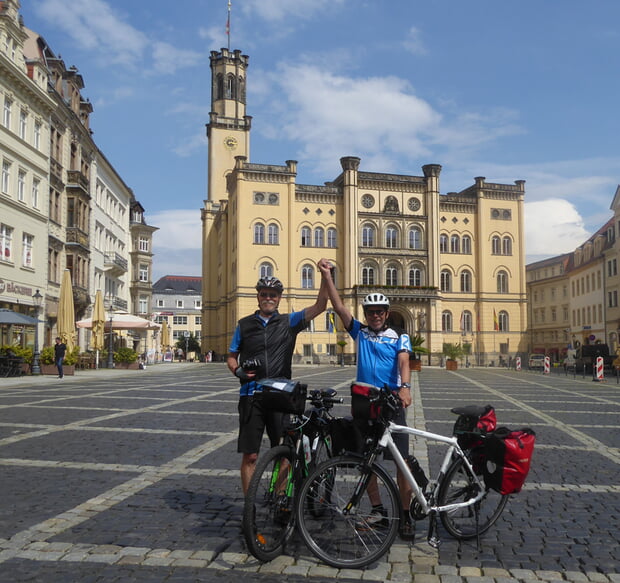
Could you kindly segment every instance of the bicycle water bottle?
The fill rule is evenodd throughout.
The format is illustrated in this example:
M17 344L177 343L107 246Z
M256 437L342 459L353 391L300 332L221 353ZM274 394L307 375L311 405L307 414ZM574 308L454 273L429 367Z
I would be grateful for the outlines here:
M415 480L422 490L424 491L429 482L429 481L425 474L423 469L420 465L417 459L414 455L409 455L406 460L408 465Z
M310 464L312 458L312 454L311 449L309 437L307 435L303 435L302 439L303 443L304 455L306 464Z

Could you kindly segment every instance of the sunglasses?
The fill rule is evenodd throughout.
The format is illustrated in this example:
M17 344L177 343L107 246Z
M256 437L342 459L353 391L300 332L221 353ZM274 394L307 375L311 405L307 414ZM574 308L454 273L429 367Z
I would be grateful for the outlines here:
M366 314L371 316L375 315L380 316L385 314L387 310L383 309L366 309L365 312Z
M276 292L260 292L259 295L260 298L276 298L280 295Z

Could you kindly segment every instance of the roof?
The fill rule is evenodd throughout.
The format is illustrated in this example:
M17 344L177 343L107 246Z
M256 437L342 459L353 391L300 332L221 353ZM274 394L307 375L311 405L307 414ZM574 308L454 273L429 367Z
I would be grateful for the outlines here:
M153 286L153 293L160 293L198 295L202 295L202 277L194 276L168 275L160 278Z

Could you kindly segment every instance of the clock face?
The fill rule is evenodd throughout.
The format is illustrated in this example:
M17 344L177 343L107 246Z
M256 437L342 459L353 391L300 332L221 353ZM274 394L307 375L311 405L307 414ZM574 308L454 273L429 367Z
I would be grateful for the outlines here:
M371 208L374 204L375 201L373 196L369 194L364 194L361 199L362 205L366 208Z
M408 208L412 211L418 211L421 205L419 198L413 197L409 199L408 204Z
M224 140L224 144L226 148L232 150L236 148L238 143L236 138L232 136L227 136Z

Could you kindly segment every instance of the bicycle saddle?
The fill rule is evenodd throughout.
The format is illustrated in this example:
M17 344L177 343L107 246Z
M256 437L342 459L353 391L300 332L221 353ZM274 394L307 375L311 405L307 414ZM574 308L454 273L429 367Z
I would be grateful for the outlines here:
M469 406L464 406L452 408L451 412L457 415L464 415L470 417L480 417L488 411L488 406L472 405L467 405Z

